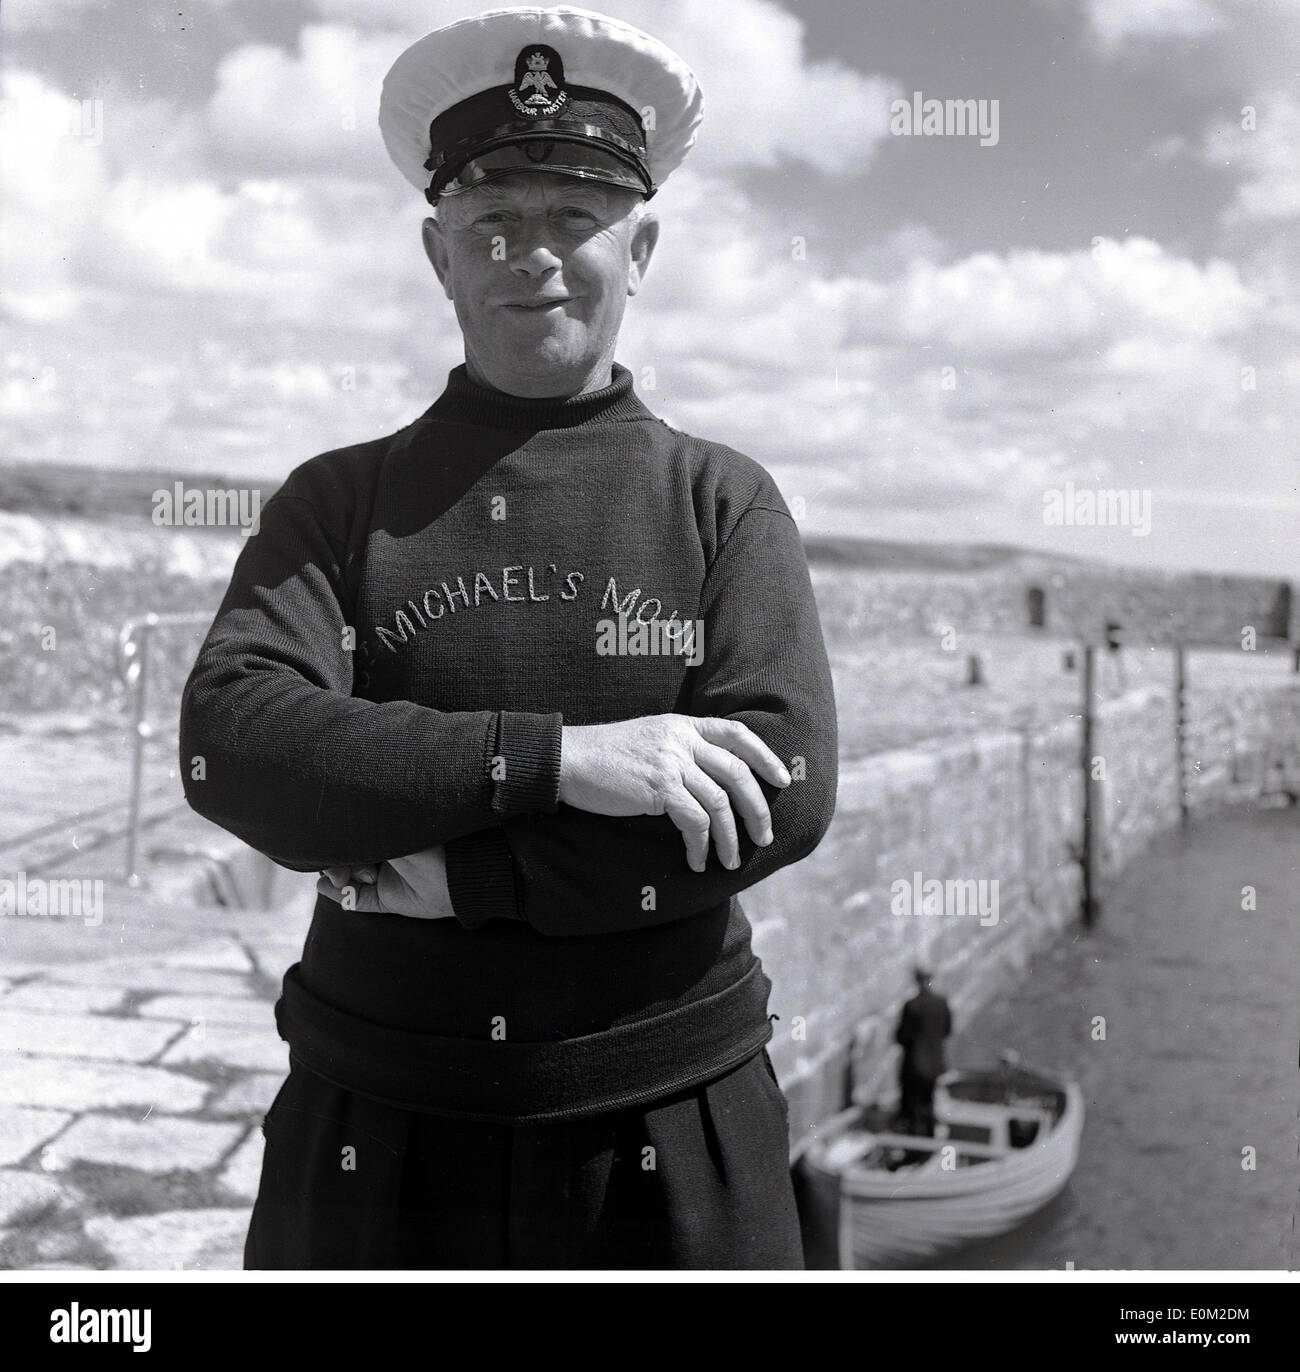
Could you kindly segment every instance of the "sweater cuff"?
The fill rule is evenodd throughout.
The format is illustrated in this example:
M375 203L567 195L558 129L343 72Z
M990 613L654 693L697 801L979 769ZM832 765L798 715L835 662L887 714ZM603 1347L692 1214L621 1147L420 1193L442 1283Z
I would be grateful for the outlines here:
M559 713L538 714L503 711L498 716L496 751L504 773L493 792L492 810L504 818L527 814L553 813L558 809L563 716Z
M473 930L492 918L523 920L516 886L513 856L503 830L498 827L474 832L447 842L445 846L446 875L448 891L456 918L467 929Z

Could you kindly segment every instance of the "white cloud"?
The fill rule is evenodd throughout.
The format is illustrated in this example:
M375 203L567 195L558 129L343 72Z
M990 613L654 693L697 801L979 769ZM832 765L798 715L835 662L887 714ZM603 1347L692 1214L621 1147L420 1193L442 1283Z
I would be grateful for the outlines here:
M411 293L428 279L413 220L405 233L399 216L382 212L383 200L373 189L344 181L248 179L227 190L210 181L157 182L133 174L120 180L107 195L99 224L108 250L92 271L104 289L145 289L204 298L235 321L254 305L260 316L310 329L368 334L406 326Z
M1190 89L1218 84L1225 69L1236 74L1234 107L1218 111L1217 121L1197 139L1178 134L1167 136L1147 149L1152 156L1174 159L1188 153L1238 175L1238 187L1221 220L1228 229L1251 223L1268 223L1300 217L1300 103L1294 93L1294 54L1300 41L1300 9L1293 0L1147 0L1139 5L1127 0L1083 0L1090 31L1109 57L1163 58L1167 42L1184 42L1179 65L1169 75ZM1188 40L1208 40L1188 48ZM1056 6L1062 0L1042 0Z
M1225 211L1225 222L1274 221L1300 218L1300 102L1288 91L1278 90L1266 93L1253 107L1250 118L1255 127L1242 127L1248 117L1243 113L1235 122L1219 126L1206 134L1203 144L1204 155L1213 165L1225 165L1238 172L1239 180L1234 198Z
M847 287L856 297L857 336L879 343L895 337L948 349L955 355L981 357L1022 352L1056 354L1099 345L1137 333L1168 337L1212 337L1241 329L1257 305L1230 263L1218 260L1203 266L1168 254L1159 244L1137 237L1118 242L1102 239L1095 248L1068 253L1021 250L1005 254L979 253L943 266L917 258L893 284L857 283Z
M0 109L0 183L3 187L4 211L0 218L0 242L3 246L6 282L0 298L16 316L33 321L62 317L76 307L73 264L92 227L95 208L106 186L102 142L95 142L93 114L33 73L13 70L3 76L3 105Z
M794 261L776 225L759 213L737 216L740 193L685 174L645 296L630 307L623 354L628 365L653 368L658 392L646 398L682 428L730 443L782 468L786 490L809 495L837 471L832 503L850 523L853 512L885 505L941 510L1033 506L1045 485L1071 474L1095 481L1099 473L1224 489L1223 453L1255 461L1248 434L1298 408L1279 383L1262 398L1242 389L1241 364L1254 356L1263 304L1226 261L1196 263L1144 238L1102 243L1097 251L978 253L944 264L912 251L905 266L875 275L819 276L810 263Z
M1098 50L1112 60L1166 65L1160 79L1192 91L1217 87L1224 72L1231 72L1246 99L1251 92L1294 81L1294 53L1300 38L1300 13L1294 0L1039 0L1055 11L1067 6L1081 9L1087 30ZM1178 50L1178 64L1169 63L1172 47Z
M102 11L108 9L108 0L5 0L0 9L0 32L15 33L58 29L74 25L89 12Z
M287 236L279 262L270 262L268 271L258 272L248 253L218 255L214 248L227 239L242 210L257 215L268 207L245 187L227 194L211 182L159 183L138 175L129 175L115 185L103 209L102 229L117 250L111 269L112 279L120 285L131 282L171 291L219 294L231 291L255 292L285 289L287 272L276 268L292 268L295 245L300 251L303 245L292 215L279 215L280 231Z
M837 61L810 62L804 50L804 24L798 16L766 0L741 0L728 6L723 23L717 9L687 0L673 0L669 3L617 3L609 12L638 24L673 47L695 71L705 95L705 119L691 159L699 171L775 165L782 159L802 160L829 174L855 174L863 171L888 135L889 102L901 93L901 85L859 72Z
M363 7L352 0L312 0L311 9L323 18L359 24L371 29L382 29L410 35L404 41L408 43L429 32L461 19L470 17L497 6L479 3L475 0L369 0Z
M297 54L269 45L244 46L228 55L218 67L215 90L204 115L209 138L220 163L263 175L325 172L378 180L390 164L377 129L378 98L383 77L399 48L390 35L362 35L350 28L320 24L301 30Z
M1215 0L1128 0L1090 0L1087 6L1087 16L1093 32L1105 47L1117 50L1130 38L1192 37L1212 32L1229 20L1224 6Z

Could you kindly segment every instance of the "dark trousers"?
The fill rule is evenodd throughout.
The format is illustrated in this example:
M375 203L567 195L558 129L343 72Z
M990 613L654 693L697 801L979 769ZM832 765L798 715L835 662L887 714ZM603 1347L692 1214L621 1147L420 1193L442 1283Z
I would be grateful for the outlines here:
M905 1131L915 1135L933 1136L935 1126L934 1103L933 1098L937 1078L903 1071L899 1075L900 1089L900 1114Z
M764 1051L711 1083L642 1107L576 1121L524 1126L471 1123L381 1106L294 1066L266 1116L263 1171L245 1248L246 1269L802 1269L802 1247L788 1163L788 1109Z

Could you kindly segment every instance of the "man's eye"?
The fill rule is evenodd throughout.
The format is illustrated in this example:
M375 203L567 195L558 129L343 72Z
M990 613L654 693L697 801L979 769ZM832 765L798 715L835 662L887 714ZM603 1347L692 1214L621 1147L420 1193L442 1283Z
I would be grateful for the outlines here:
M569 206L561 210L561 217L570 222L582 221L591 225L598 221L593 211L576 206Z

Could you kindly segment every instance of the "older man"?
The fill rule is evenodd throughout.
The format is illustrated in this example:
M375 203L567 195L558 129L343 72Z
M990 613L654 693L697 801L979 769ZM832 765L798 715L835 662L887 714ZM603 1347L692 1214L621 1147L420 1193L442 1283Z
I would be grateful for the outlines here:
M434 32L401 55L385 82L380 121L392 157L435 208L423 244L464 334L465 358L430 409L396 434L321 455L297 468L265 509L190 677L181 713L184 773L193 806L287 867L325 873L301 961L287 971L276 1015L292 1068L265 1121L266 1155L244 1259L251 1268L752 1268L802 1265L788 1166L786 1106L766 1055L768 987L736 893L814 849L830 822L836 785L836 726L831 681L799 535L770 476L738 452L679 433L649 413L614 355L624 308L648 270L659 227L645 204L694 139L701 97L677 55L638 30L581 10L496 11Z

